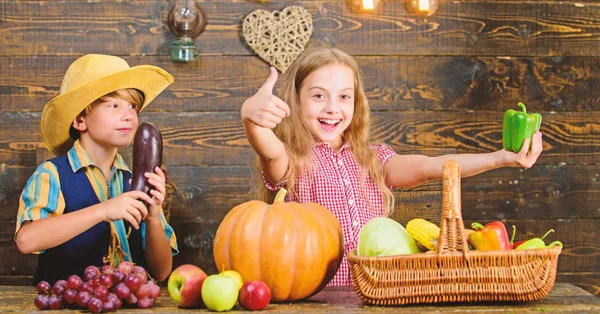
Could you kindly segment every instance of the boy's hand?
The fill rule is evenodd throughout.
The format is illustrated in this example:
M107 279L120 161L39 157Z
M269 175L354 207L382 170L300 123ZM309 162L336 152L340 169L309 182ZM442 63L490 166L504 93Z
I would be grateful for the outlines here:
M530 138L525 139L521 151L517 153L505 151L505 165L511 167L517 167L530 168L537 160L543 150L542 139L542 133L538 131L532 135L532 143L530 151L529 148Z
M290 110L288 105L278 97L273 95L273 89L278 77L277 71L274 67L270 67L270 75L263 85L256 94L246 100L243 104L241 110L241 116L243 121L250 121L259 126L266 128L275 128L282 120L282 119L290 115Z
M154 188L149 192L152 196L151 201L146 203L149 205L148 210L148 218L158 218L160 213L161 207L165 199L166 193L166 178L164 173L159 167L155 167L155 173L147 172L144 174L148 181Z
M148 215L148 211L143 201L149 203L153 200L146 194L140 191L130 191L101 203L101 208L103 217L103 221L113 221L121 219L128 221L134 228L139 229L139 222L143 220Z

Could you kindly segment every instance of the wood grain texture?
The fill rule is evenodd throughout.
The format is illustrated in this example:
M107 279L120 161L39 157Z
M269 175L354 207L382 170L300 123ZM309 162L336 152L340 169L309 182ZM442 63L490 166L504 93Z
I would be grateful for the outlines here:
M494 110L502 112L509 108L516 108L517 102L524 102L530 112L597 111L600 107L600 60L596 57L525 57L405 56L401 57L385 56L357 56L356 59L362 71L365 93L369 99L372 110L379 111L437 110L443 111ZM165 56L125 57L131 66L146 64L159 66L174 75L176 81L160 95L145 111L174 112L213 111L239 111L244 100L254 94L268 77L268 66L256 56L202 56L197 61L184 65L172 62ZM65 71L76 57L0 57L0 109L6 112L41 112L45 103L59 94L59 88Z
M373 112L371 129L373 140L388 144L396 151L451 149L459 153L485 153L501 150L502 112L481 110L464 112L446 111L411 111ZM255 155L248 143L243 130L239 112L187 112L179 113L143 112L140 117L140 121L149 121L158 126L163 134L165 163L170 166L189 165L203 166L210 165L240 165L247 166ZM544 151L536 164L551 165L600 164L598 150L600 139L597 135L600 129L600 111L592 111L584 112L574 111L561 113L542 113L543 119L541 131L544 135ZM0 112L0 160L8 165L36 166L36 150L43 144L39 128L40 112Z
M531 112L540 112L543 117L544 151L535 166L529 170L500 169L462 180L463 216L467 225L474 221L485 222L499 219L518 228L518 236L538 237L551 227L557 231L548 238L566 243L559 264L559 281L577 282L597 296L600 279L598 235L599 223L600 125L600 2L596 0L489 1L479 0L443 1L436 15L426 19L412 17L405 12L403 1L382 1L373 12L358 12L349 1L301 1L273 0L266 4L246 0L198 1L209 18L206 32L196 39L201 55L197 61L185 64L170 63L167 46L174 38L165 24L174 1L67 0L55 1L0 1L0 224L0 284L28 281L36 266L36 256L19 254L13 240L18 196L29 177L44 156L38 122L44 104L57 95L65 70L74 59L86 53L104 53L122 56L133 66L143 64L158 65L174 75L176 80L141 116L141 121L151 121L161 128L165 141L165 161L181 193L175 193L170 218L177 233L182 254L175 257L175 265L191 262L216 273L212 255L212 239L221 219L232 207L249 199L254 153L245 138L239 116L240 105L260 87L268 75L268 66L247 47L241 35L241 22L247 13L257 9L275 10L294 4L305 6L313 16L315 30L308 47L335 47L354 55L363 72L363 79L373 112L373 138L403 153L415 152L433 156L443 153L484 153L501 149L501 121L503 112L522 100ZM409 189L395 191L398 203L394 218L403 223L418 216L437 222L440 216L440 181L432 181ZM129 149L121 151L129 161Z
M548 243L559 240L565 245L559 259L558 272L600 272L599 266L597 262L600 257L600 245L596 240L600 235L597 225L597 219L524 219L516 220L508 219L503 221L509 229L514 224L517 228L517 235L515 239L519 240L542 236L548 229L554 229L556 232L549 235L546 240ZM181 264L192 263L211 273L217 272L212 253L212 248L215 234L220 222L203 222L201 218L197 220L172 221L171 225L176 233L180 252L174 259L174 268ZM2 232L0 236L0 275L28 275L33 273L37 264L37 257L33 255L24 255L19 252L13 240L14 230L14 223L2 222L0 225ZM473 220L465 220L465 226L469 227ZM401 216L399 220L404 222L409 217ZM477 222L484 223L488 222L478 218Z
M557 283L546 297L538 301L532 302L493 302L411 305L398 307L390 306L374 306L365 304L358 296L351 287L327 287L317 294L307 299L293 302L270 303L264 311L271 313L303 314L308 313L342 313L347 314L374 313L484 313L519 313L524 312L535 313L539 312L556 313L597 313L600 309L600 300L591 294L571 284ZM10 286L0 286L0 311L15 313L39 313L32 301L37 293L34 287ZM172 313L211 312L205 308L191 310L177 307L170 298L167 289L163 287L161 293L153 307L144 310L145 313ZM141 309L122 307L118 313L139 313ZM231 311L238 312L244 312L243 308L237 305Z
M308 47L323 46L338 47L354 55L487 55L542 56L597 55L600 33L596 26L599 22L600 6L597 2L547 1L442 1L436 14L426 19L416 18L406 13L402 1L382 1L373 12L357 12L348 1L293 1L298 5L304 6L312 15L315 30ZM0 55L78 55L86 53L104 53L122 55L168 55L167 45L175 39L166 26L167 16L173 4L164 1L102 2L46 1L0 1L1 40L4 45ZM201 2L208 18L207 30L195 40L202 54L253 55L240 35L241 23L245 15L257 9L279 10L291 2L273 2L262 5L253 1Z

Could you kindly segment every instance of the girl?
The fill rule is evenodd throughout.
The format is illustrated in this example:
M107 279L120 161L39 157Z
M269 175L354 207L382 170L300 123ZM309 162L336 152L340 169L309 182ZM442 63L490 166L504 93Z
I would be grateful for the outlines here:
M329 209L337 218L342 226L346 253L356 248L359 231L366 222L378 216L389 215L394 207L394 197L389 187L407 188L432 179L441 179L443 162L451 159L459 162L462 176L466 177L500 167L531 167L542 151L542 137L540 132L534 134L531 152L528 139L519 154L503 150L482 154L460 154L431 157L419 155L399 155L384 145L369 143L370 109L364 92L358 65L352 57L337 49L318 48L304 51L289 68L282 81L281 99L273 95L273 89L278 77L276 70L272 66L270 76L258 92L242 104L241 115L246 135L258 156L258 163L263 181L258 187L257 198L271 203L275 191L284 186L289 190L287 201L317 203ZM337 286L351 285L349 265L345 257L336 275L329 284Z

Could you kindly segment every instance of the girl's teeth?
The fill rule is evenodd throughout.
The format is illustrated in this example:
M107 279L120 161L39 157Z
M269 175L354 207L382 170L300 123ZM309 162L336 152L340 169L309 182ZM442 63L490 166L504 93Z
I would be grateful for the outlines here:
M340 121L338 120L326 120L320 119L322 120L318 120L321 122L332 125L337 123Z

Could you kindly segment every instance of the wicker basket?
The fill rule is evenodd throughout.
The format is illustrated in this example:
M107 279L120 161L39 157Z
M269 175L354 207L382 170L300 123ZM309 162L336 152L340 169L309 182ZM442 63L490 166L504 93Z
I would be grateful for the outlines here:
M460 172L457 161L449 161L444 164L443 172L442 216L438 252L380 257L358 257L355 250L347 255L351 268L354 290L364 302L380 305L391 305L425 303L486 301L528 301L540 299L546 296L554 286L558 257L562 248L556 247L539 249L498 251L469 251L467 242L463 235L464 227L461 212L460 183Z

